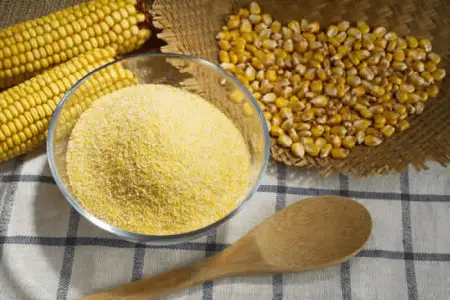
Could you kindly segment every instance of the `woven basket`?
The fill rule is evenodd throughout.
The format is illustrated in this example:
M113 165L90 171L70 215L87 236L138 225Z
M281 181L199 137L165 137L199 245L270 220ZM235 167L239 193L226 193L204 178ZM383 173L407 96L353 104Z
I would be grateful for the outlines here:
M419 170L427 169L425 163L427 159L436 160L444 166L450 162L450 99L447 99L450 86L450 81L444 79L439 97L427 102L424 113L411 119L411 128L401 133L397 133L377 147L355 147L347 158L343 160L308 158L300 159L295 157L287 150L280 147L272 140L271 153L273 158L286 164L299 167L319 167L325 175L335 170L346 174L351 173L358 176L364 176L394 172L400 172L406 168L408 164L412 164ZM356 21L365 20L370 26L384 26L400 35L410 35L426 37L432 40L434 51L442 56L441 66L446 69L449 63L450 31L450 7L446 1L438 0L393 0L387 5L387 1L375 0L350 1L302 0L259 0L263 11L271 13L275 19L285 22L292 19L306 18L319 21L322 27L341 20ZM247 7L250 1L230 0L192 0L188 1L172 0L156 0L152 7L153 25L161 30L158 37L168 43L160 51L195 55L218 64L218 50L215 36L224 24L225 17L241 7Z

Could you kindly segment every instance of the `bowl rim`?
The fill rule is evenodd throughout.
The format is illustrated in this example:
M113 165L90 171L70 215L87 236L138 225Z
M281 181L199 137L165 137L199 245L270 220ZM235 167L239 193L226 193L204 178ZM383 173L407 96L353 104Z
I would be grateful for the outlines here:
M144 243L149 243L164 244L182 242L198 237L219 226L236 215L256 192L266 171L270 154L270 138L268 128L262 111L256 101L251 92L242 85L239 80L220 67L208 61L198 57L188 55L173 53L145 52L142 53L127 55L114 60L91 71L75 83L63 96L57 106L49 124L48 135L46 143L48 163L56 184L63 195L73 208L81 215L96 226L123 239L136 241ZM236 84L250 100L257 112L263 128L265 144L264 163L258 175L258 177L252 189L236 207L232 211L222 218L204 227L191 231L179 234L169 235L151 235L132 232L115 227L101 220L84 209L71 195L62 182L59 175L54 158L54 153L53 144L55 127L63 106L73 92L91 76L101 70L119 62L139 57L168 57L179 58L199 63L211 68L221 73Z

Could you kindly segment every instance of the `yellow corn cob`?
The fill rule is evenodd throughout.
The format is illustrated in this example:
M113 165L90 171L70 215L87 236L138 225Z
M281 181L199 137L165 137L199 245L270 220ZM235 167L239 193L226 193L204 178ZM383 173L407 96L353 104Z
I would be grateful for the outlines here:
M32 150L45 141L49 121L61 98L68 89L90 71L113 60L116 52L112 47L105 49L93 49L49 70L5 91L0 94L0 162L5 161ZM84 83L74 95L75 99L65 106L62 112L62 121L67 121L66 129L71 129L75 122L77 116L91 104L93 100L106 93L119 89L124 86L132 85L136 82L130 70L123 69L120 64L114 64L97 73ZM63 127L57 135L65 131Z
M92 0L64 10L61 10L38 19L27 21L2 30L0 30L0 89L11 86L31 77L35 74L50 67L66 61L78 55L95 48L113 47L119 55L139 48L150 36L149 23L142 0L128 0L124 1L106 0Z

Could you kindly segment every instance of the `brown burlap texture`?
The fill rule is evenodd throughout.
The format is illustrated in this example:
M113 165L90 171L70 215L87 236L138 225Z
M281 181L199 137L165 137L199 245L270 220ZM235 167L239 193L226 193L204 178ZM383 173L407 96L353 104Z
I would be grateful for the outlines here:
M410 163L420 170L427 168L425 163L428 158L437 161L444 165L450 163L450 99L448 99L450 84L450 80L445 79L441 87L441 92L438 98L427 101L425 112L421 115L411 119L411 128L388 139L377 147L356 147L347 158L343 160L306 158L298 159L272 141L271 154L274 159L297 167L312 166L322 168L326 174L334 170L361 176L387 173L392 171L401 172ZM322 27L343 20L355 21L365 20L372 26L384 26L400 35L411 35L431 38L434 50L442 56L441 66L446 69L449 63L450 31L450 7L446 1L432 0L355 1L299 0L259 0L263 12L271 13L275 19L285 22L291 19L305 18L319 21ZM223 25L226 16L240 8L248 5L249 0L192 0L188 1L172 0L156 0L152 7L153 25L163 31L157 37L166 41L168 45L161 48L162 52L170 52L194 55L217 63L218 50L215 36Z

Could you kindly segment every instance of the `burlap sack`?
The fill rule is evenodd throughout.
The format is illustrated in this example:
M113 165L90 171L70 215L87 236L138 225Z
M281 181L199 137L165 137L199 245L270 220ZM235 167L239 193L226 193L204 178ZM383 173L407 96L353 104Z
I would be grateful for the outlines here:
M272 142L271 153L273 158L286 164L300 167L311 166L322 168L325 175L334 170L361 176L403 171L410 162L419 170L427 169L425 163L427 159L435 160L446 166L450 161L450 99L447 99L450 85L450 80L444 79L439 97L427 102L425 112L421 115L411 119L411 128L401 133L397 133L377 147L356 147L345 160L325 159L298 159ZM450 32L450 6L446 1L434 0L351 1L303 0L259 0L262 10L272 14L274 18L284 22L293 19L305 18L319 21L322 27L341 20L357 21L364 20L372 26L384 26L400 35L410 35L427 37L432 40L434 50L442 56L441 67L446 68L449 62ZM192 0L188 1L172 0L156 0L152 7L153 25L162 30L157 36L169 44L161 48L162 52L171 52L195 55L216 63L218 52L215 36L224 24L225 17L237 9L248 5L249 0Z

